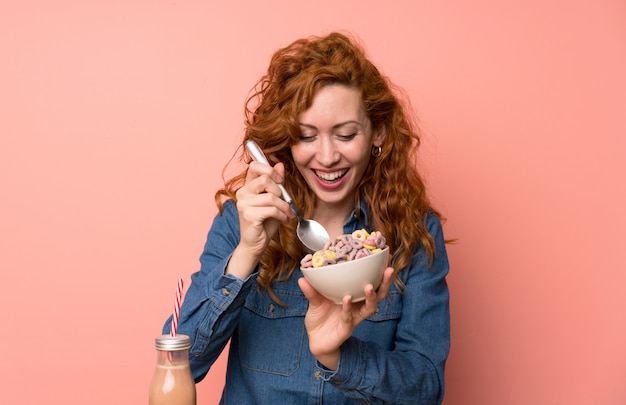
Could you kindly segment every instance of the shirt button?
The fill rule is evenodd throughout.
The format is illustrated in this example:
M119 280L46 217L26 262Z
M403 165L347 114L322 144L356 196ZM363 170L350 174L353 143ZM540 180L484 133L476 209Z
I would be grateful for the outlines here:
M270 304L269 307L269 312L272 313L274 312L275 308L276 307L272 304Z
M321 374L321 371L317 370L319 371L315 371L314 376L316 380L320 380L322 372Z
M229 289L225 287L221 289L221 291L224 296L228 296L230 293Z

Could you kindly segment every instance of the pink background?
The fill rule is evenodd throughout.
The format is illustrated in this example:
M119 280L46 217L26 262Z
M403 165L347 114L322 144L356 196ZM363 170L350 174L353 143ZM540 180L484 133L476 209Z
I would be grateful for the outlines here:
M3 404L144 404L155 359L153 340L173 306L176 279L193 273L215 210L213 195L221 180L221 171L241 138L243 102L256 79L262 74L273 51L299 37L343 28L358 35L381 70L407 91L424 128L423 167L435 204L447 215L446 235L460 240L449 249L451 264L452 349L447 369L446 405L626 404L626 265L622 255L625 243L626 67L626 4L623 0L551 1L536 0L352 1L325 0L294 5L294 1L54 1L5 1L0 7L0 227L2 332L0 336L0 390ZM216 405L224 378L223 356L198 388L200 403Z

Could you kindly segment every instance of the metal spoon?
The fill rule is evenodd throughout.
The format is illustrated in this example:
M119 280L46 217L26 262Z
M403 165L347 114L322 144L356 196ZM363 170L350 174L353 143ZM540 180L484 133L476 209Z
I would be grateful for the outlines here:
M304 219L296 207L291 197L280 182L278 185L281 191L282 197L288 204L298 219L297 235L304 245L313 251L322 250L326 243L330 241L330 237L324 227L316 221ZM245 144L247 150L256 161L269 165L268 160L256 142L252 140L248 140Z

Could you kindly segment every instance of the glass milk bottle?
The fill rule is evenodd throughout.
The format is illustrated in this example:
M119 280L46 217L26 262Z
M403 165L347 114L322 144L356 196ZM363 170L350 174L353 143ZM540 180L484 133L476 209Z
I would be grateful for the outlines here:
M155 339L155 345L157 352L157 359L156 366L150 387L149 398L149 405L196 405L196 392L195 383L191 373L189 364L188 351L190 347L190 340L188 336L178 334L174 336L163 335Z

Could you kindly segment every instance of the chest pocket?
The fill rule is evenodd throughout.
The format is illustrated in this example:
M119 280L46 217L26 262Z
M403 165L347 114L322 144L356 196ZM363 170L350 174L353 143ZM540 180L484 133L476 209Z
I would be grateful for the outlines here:
M249 370L287 376L291 375L298 370L305 341L304 317L308 307L308 302L297 286L282 285L279 283L274 289L275 294L286 306L282 306L273 301L266 291L253 289L248 295L238 328L239 350L239 358L242 367Z
M363 340L376 342L383 347L389 350L393 349L395 336L396 328L401 316L402 310L402 293L392 284L387 297L378 303L378 312L367 318L357 327L353 333L354 336Z

